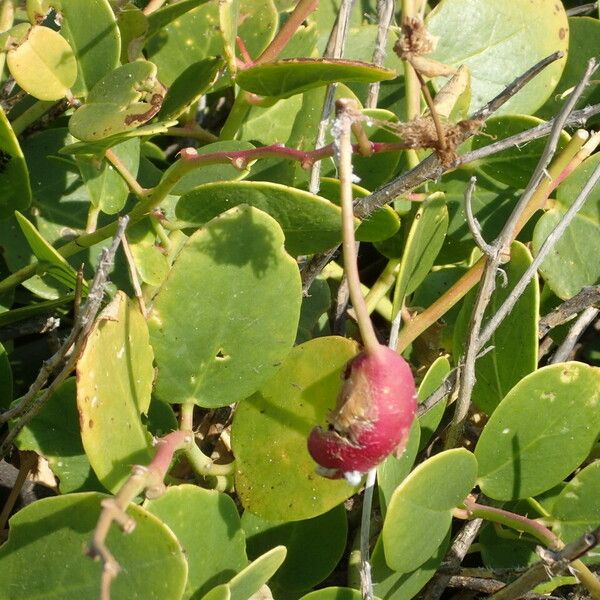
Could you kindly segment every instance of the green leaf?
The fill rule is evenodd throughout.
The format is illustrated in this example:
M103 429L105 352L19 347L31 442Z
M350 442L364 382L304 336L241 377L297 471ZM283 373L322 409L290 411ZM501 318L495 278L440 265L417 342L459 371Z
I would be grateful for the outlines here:
M539 268L540 273L552 291L561 299L569 299L578 293L583 287L600 282L600 265L597 259L600 254L600 223L592 221L583 215L577 214L570 223L565 232L554 246ZM562 209L553 209L546 212L536 223L532 243L535 256L552 230L556 227L564 215Z
M290 59L253 66L238 73L236 83L244 90L264 96L275 98L286 98L317 87L321 87L336 82L359 82L368 83L396 78L395 71L359 61L354 61L339 59L317 59L303 58L301 59Z
M420 403L424 402L442 383L451 370L448 358L444 356L440 356L431 364L419 386L417 397L417 401ZM431 437L435 432L443 416L446 406L446 398L438 403L424 415L418 419L421 430L420 442L418 450L421 451L427 444Z
M565 52L565 57L549 65L531 82L499 109L499 113L515 113L530 114L536 111L550 96L560 77L565 65L569 39L568 23L564 7L553 0L540 0L534 3L527 0L508 0L500 4L495 0L442 0L427 16L425 23L430 34L441 37L436 49L429 57L456 67L465 63L471 71L471 99L470 114L493 98L517 77L543 58L557 51ZM442 85L436 80L437 88Z
M208 407L224 406L242 399L252 393L273 374L291 347L295 338L300 309L301 285L297 264L283 249L283 234L275 221L263 212L248 206L241 206L223 214L192 235L177 258L166 281L156 297L149 325L158 371L155 395L169 403L191 402ZM186 319L180 317L185 306Z
M173 11L180 5L186 12L173 19L169 14L169 25L160 24L160 30L153 36L158 16L149 15L151 37L146 46L147 56L158 66L159 80L168 87L192 64L207 58L224 55L224 47L223 36L219 27L219 2L207 2L189 11L189 4L180 2L172 6ZM257 59L274 35L279 23L278 14L271 0L240 0L240 20L237 33L243 40L251 56ZM231 78L227 76L220 79L218 86L220 88L231 84ZM156 13L166 11L171 7L167 6Z
M473 248L473 239L468 226L464 210L464 194L469 184L469 178L477 173L467 170L460 170L443 177L441 182L432 185L430 189L444 192L449 215L449 222L447 234L437 260L438 264L447 264L460 262L469 258ZM518 193L505 185L492 181L488 177L480 176L472 200L473 213L480 225L483 237L487 240L493 240L497 236L513 209L518 198Z
M581 464L588 454L600 432L600 413L597 408L600 397L600 371L583 363L569 362L542 368L524 378L512 389L498 406L483 430L475 451L479 464L478 482L484 494L499 500L509 500L534 496L549 489L561 481Z
M552 508L551 515L553 522L553 530L563 542L570 543L596 528L600 522L600 506L598 502L600 495L600 461L596 460L578 473L566 485L556 500ZM599 563L598 554L590 554L582 560L588 563Z
M348 529L346 511L341 504L328 512L308 520L289 522L266 521L248 512L242 515L242 525L247 537L248 551L250 558L258 556L276 545L281 545L287 547L287 554L284 562L269 584L275 598L281 593L289 591L298 592L308 590L322 581L331 573L342 557L346 545Z
M477 462L473 454L461 448L442 452L422 463L403 481L392 496L382 531L382 535L386 561L389 567L396 571L407 573L422 565L433 555L448 533L452 518L451 511L464 500L474 486L477 474Z
M31 204L31 191L27 166L21 147L3 110L0 107L0 219L10 216L15 210L24 210Z
M119 173L107 159L91 156L76 156L75 160L78 165L89 194L91 203L102 210L106 214L116 214L124 207L129 193L129 187ZM140 156L140 140L135 138L116 144L112 150L132 175L136 177L138 172Z
M284 232L286 249L294 256L318 252L335 246L341 239L341 209L325 199L305 191L274 183L249 181L241 182L222 182L205 184L182 196L176 208L176 216L191 225L201 225L232 207L244 204L255 207L271 215L279 224Z
M542 264L539 270L551 290L561 299L571 298L585 286L600 282L600 266L597 257L600 250L600 186L596 186L582 207ZM587 182L593 170L600 162L600 154L595 154L583 162L557 189L557 200L556 207L546 212L537 222L534 230L532 243L534 255L538 253L543 243L577 197L583 187Z
M323 422L329 410L334 408L340 384L340 375L348 360L358 353L357 345L350 340L336 337L320 337L293 348L274 376L255 394L239 405L235 413L232 429L232 444L236 460L236 490L245 509L265 519L279 521L290 521L308 519L327 512L353 494L355 490L343 480L333 481L318 476L315 472L316 465L308 453L306 442L310 430L316 425Z
M178 2L169 4L149 14L147 18L149 23L148 38L155 34L175 20L193 9L207 2L209 0L179 0Z
M4 346L0 342L0 409L6 410L9 407L13 397L13 386L12 373L9 358Z
M149 26L147 18L143 11L131 3L122 6L116 15L118 27L121 39L121 49L120 60L122 64L134 61L141 57L141 52Z
M437 571L445 556L450 542L450 530L432 556L428 559L418 568L406 573L394 572L386 563L382 536L379 536L371 557L372 574L374 593L383 600L412 600Z
M245 168L240 169L230 163L198 164L198 168L186 174L176 183L171 191L172 195L183 195L193 191L197 187L209 183L225 181L236 181L244 178L250 173L250 162ZM197 149L197 153L200 155L209 153L220 152L224 153L251 150L256 147L247 141L228 140L211 143ZM164 176L168 176L170 170L167 170Z
M188 566L188 576L183 599L199 598L206 593L214 586L228 581L246 566L245 540L237 510L232 499L225 494L191 485L178 485L167 489L166 493L156 499L148 500L144 503L144 508L157 517L174 533L182 547Z
M349 588L337 587L330 587L311 592L303 596L300 600L361 600L362 596L360 592L357 590Z
M562 96L577 85L581 79L589 59L600 55L600 22L598 18L588 17L570 17L569 21L569 46L565 68L554 92L536 114L545 119L553 118L558 112L566 99ZM581 106L594 104L600 102L600 90L597 85L590 85L584 90L579 102Z
M7 54L7 65L13 78L22 89L39 100L57 100L67 95L77 76L77 65L73 51L67 41L58 33L46 27L40 26L33 26L25 40L19 45L10 49Z
M168 121L179 117L187 108L200 99L213 85L223 65L222 58L210 57L192 64L181 73L169 88L163 102L157 118Z
M149 464L152 454L149 436L141 421L140 415L148 411L154 374L152 366L153 353L149 344L146 322L140 313L136 302L129 300L123 292L119 291L112 302L102 313L89 335L85 349L77 364L77 400L80 416L82 441L87 455L98 478L107 489L116 492L130 474L132 464Z
M16 210L15 215L21 229L31 249L40 262L44 264L44 271L62 284L71 289L75 289L76 285L77 275L75 271L69 264L44 238L31 222Z
M151 62L140 60L119 67L102 78L89 93L86 104L77 109L69 121L69 130L74 137L86 142L101 140L133 129L155 116L160 109L163 97L163 87L156 77L156 66Z
M286 548L282 546L277 546L264 554L249 565L242 571L232 578L227 585L230 592L230 596L231 600L247 600L261 588L274 574L284 561L286 556Z
M101 561L93 561L82 551L90 542L100 514L102 500L109 498L103 494L89 492L41 499L20 510L10 521L9 539L0 549L0 584L5 600L33 600L37 598L60 598L64 600L78 600L98 597L103 567ZM111 598L130 598L138 596L148 600L178 600L182 597L187 573L186 561L180 545L171 531L154 516L139 506L129 505L128 512L136 523L135 529L126 536L118 528L113 526L107 537L107 545L122 569L111 585Z
M472 394L472 401L482 410L490 416L505 395L522 379L537 369L538 357L539 286L537 278L533 278L509 314L503 321L488 342L492 347L485 355L477 359L475 373L476 381ZM499 280L490 299L484 318L489 319L512 292L514 288L533 260L528 249L519 242L514 242L511 247L511 261L502 266L508 280L505 286ZM472 292L464 302L455 327L454 336L454 354L457 362L464 350L475 296Z
M395 490L411 471L419 448L420 436L420 429L415 421L411 428L410 434L405 448L401 456L397 457L392 454L385 459L381 464L377 466L377 484L381 511L383 516L385 516L390 500Z
M224 55L229 71L234 78L237 70L236 45L236 41L238 25L240 20L240 0L219 0L219 30L222 36L224 45Z
M396 233L400 226L400 220L397 214L391 207L387 205L375 211L361 223L356 230L355 234L357 241L364 241L373 242L387 239ZM320 183L319 195L340 206L340 183L338 179L328 178L321 178ZM352 184L352 191L354 199L365 197L371 193L358 185ZM377 166L373 164L373 169Z
M325 278L319 276L314 280L309 289L307 295L303 297L296 341L296 345L318 336L319 332L317 331L319 319L331 307L331 294L329 286Z
M419 286L430 270L434 263L442 246L448 227L448 210L443 196L439 193L435 193L426 200L416 213L406 241L394 293L393 310L392 318L398 313L406 296L412 293Z
M89 461L85 453L81 439L76 399L76 378L70 378L57 388L40 411L25 427L18 436L15 443L19 449L35 451L47 460L50 468L59 480L59 489L62 494L91 490L103 490L102 486L91 469Z
M525 188L531 177L540 158L547 140L542 138L537 140L532 140L522 146L510 148L477 161L477 165L483 172L504 184L516 189ZM541 119L526 115L516 115L512 114L489 118L485 123L484 133L473 138L472 143L472 149L475 150L489 145L492 141L499 141L543 123ZM570 136L562 130L558 145L559 152L569 142Z
M52 5L58 9L62 16L61 34L65 37L74 51L77 64L77 79L72 87L72 93L77 97L86 96L98 81L118 66L121 47L119 32L113 11L108 0L86 0L84 11L79 0L53 0Z

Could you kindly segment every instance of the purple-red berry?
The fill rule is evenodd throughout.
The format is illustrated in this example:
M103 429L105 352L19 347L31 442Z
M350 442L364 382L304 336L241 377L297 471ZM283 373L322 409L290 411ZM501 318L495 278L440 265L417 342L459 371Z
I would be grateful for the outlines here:
M366 473L394 451L403 451L416 413L416 391L414 379L408 363L392 349L382 345L373 352L363 351L348 362L343 377L343 383L337 399L336 407L328 417L329 429L325 430L318 426L311 430L308 440L308 451L320 467L319 472L327 477L335 479L358 473Z

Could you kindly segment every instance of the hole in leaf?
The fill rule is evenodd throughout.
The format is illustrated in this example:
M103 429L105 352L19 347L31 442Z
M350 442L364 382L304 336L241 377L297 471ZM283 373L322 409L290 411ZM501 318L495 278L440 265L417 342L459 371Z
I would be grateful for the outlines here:
M218 361L224 361L229 359L230 357L221 350L220 350L216 353L215 358Z

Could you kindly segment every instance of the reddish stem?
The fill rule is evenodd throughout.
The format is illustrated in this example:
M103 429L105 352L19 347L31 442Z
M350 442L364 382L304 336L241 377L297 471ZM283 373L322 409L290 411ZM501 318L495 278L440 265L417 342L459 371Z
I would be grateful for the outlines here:
M243 40L240 36L236 36L236 43L241 54L243 59L243 67L246 68L253 66L254 62L251 57Z

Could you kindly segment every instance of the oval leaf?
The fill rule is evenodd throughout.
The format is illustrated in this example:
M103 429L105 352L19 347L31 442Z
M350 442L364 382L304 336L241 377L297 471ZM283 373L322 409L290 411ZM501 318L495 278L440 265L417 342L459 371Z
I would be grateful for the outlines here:
M40 26L33 26L25 40L17 47L8 51L7 56L7 64L12 76L21 88L31 95L40 100L57 100L68 94L70 88L75 82L77 75L77 64L72 50L68 42L58 33L46 27Z
M64 600L78 600L98 597L102 573L102 562L92 560L82 551L89 543L100 514L102 500L107 499L106 495L89 492L41 499L20 510L10 521L9 539L0 549L0 586L6 599L32 600L36 598L60 598ZM131 598L137 595L148 600L178 600L182 597L187 574L187 566L182 549L171 530L143 508L132 504L127 511L135 521L137 527L126 536L115 526L108 534L107 545L122 569L111 585L111 598ZM64 583L68 572L68 586ZM16 590L14 594L7 590Z
M504 397L522 378L536 370L538 357L539 286L537 278L533 279L519 298L512 311L500 325L488 343L493 347L484 355L476 360L476 382L472 392L472 401L489 416ZM511 245L511 261L503 266L507 279L507 285L497 285L493 292L484 317L486 320L494 314L512 291L533 260L528 249L518 241ZM464 351L475 295L471 293L464 302L455 326L454 339L454 352L457 360Z
M275 375L255 394L237 407L232 428L232 444L236 460L236 490L245 509L267 520L288 521L312 518L326 512L353 494L355 490L343 480L334 482L321 477L315 473L316 465L308 453L306 442L310 430L317 424L324 421L328 411L334 408L340 384L340 375L348 360L358 353L357 345L348 339L333 337L323 337L312 340L293 349Z
M280 544L287 548L286 560L270 582L269 586L276 598L286 591L305 591L319 583L331 573L342 557L345 548L348 529L346 511L341 504L328 512L312 519L285 523L266 521L246 511L242 518L242 525L247 537L248 550L250 557L258 556L273 547Z
M247 600L257 593L264 584L274 575L285 559L286 555L286 548L282 546L276 546L254 561L243 570L231 579L227 585L230 592L230 600Z
M143 507L163 522L177 536L188 563L188 575L185 592L183 598L199 598L217 585L227 582L247 565L244 534L236 507L232 499L226 495L213 490L207 490L191 485L179 485L170 488L159 498L146 501Z
M22 150L9 122L3 110L0 107L0 220L9 216L16 210L24 210L30 205L32 197L27 166Z
M104 310L89 335L85 349L77 364L77 402L80 415L82 441L87 455L98 478L107 489L116 492L130 474L132 464L148 464L152 455L149 436L141 421L140 415L148 412L154 374L152 366L153 356L149 343L146 323L135 302L129 300L123 292L118 292L111 304Z
M556 500L552 508L551 514L553 521L553 530L560 538L565 543L573 542L581 536L595 529L600 522L600 504L598 500L600 496L600 461L595 461L577 474L565 487ZM583 560L593 563L599 562L598 556L591 554Z
M324 86L336 82L351 82L366 83L394 79L396 75L395 71L364 62L339 59L290 59L254 66L239 72L235 82L244 90L264 96L275 98L286 98L313 88Z
M279 184L264 182L244 181L242 182L223 182L203 185L182 196L176 208L177 217L190 224L201 225L234 206L245 204L255 207L271 215L280 225L284 232L286 249L294 256L318 252L336 246L341 239L341 209L323 198L307 192Z
M156 297L149 325L158 371L155 395L169 403L191 402L208 407L226 406L251 394L274 373L294 342L300 312L301 286L297 263L283 250L283 235L275 220L253 207L244 206L233 209L214 219L190 237L177 259L165 283ZM182 319L182 309L187 317Z
M466 64L471 71L471 103L469 113L473 112L493 98L517 77L541 59L557 51L565 52L565 57L545 68L538 76L500 108L498 112L532 114L548 99L557 83L565 65L569 39L569 32L566 14L562 3L551 0L506 0L500 4L495 0L443 0L429 14L426 20L427 29L432 35L440 37L436 50L427 56L455 67Z
M422 463L404 480L396 490L391 499L382 532L383 545L388 566L395 571L406 573L420 566L433 555L448 533L452 519L451 511L464 500L474 486L477 474L477 461L472 453L462 448L442 452Z
M485 494L497 500L510 500L534 496L551 488L576 469L587 456L600 432L600 370L578 362L568 362L542 368L521 380L507 395L498 406L483 430L475 451L479 464L479 485Z

